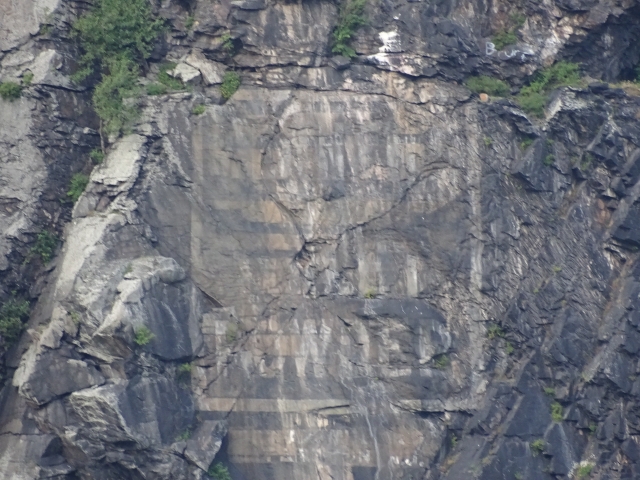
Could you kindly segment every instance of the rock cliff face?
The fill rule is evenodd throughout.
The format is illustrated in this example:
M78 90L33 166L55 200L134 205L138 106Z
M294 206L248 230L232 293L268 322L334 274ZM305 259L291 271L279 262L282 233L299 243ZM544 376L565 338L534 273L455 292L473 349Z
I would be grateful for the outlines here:
M185 92L139 98L142 115L128 134L107 140L105 161L91 170L88 152L100 144L99 123L91 107L91 93L69 81L79 53L69 35L70 24L88 5L67 0L0 0L0 82L34 76L19 101L0 101L0 280L6 302L13 294L31 299L33 313L18 343L4 350L5 383L0 398L0 479L206 479L210 465L225 464L234 480L537 479L631 479L640 477L640 266L640 97L603 83L631 79L640 60L640 5L630 0L483 1L479 0L369 2L365 8L368 22L355 36L353 61L331 55L331 38L340 5L326 1L155 1L154 10L172 25L155 51L143 82L155 78L161 59L177 62L174 73L192 86ZM543 119L526 115L511 98L482 102L463 85L468 76L486 74L504 78L516 91L537 71L559 60L580 62L585 85L554 90ZM51 263L33 257L33 246L42 230L57 234L63 242ZM90 172L90 183L74 207L65 199L69 178L77 171ZM225 72L238 71L243 86L226 102L218 91ZM521 17L517 43L499 50L491 36L514 28L514 13Z

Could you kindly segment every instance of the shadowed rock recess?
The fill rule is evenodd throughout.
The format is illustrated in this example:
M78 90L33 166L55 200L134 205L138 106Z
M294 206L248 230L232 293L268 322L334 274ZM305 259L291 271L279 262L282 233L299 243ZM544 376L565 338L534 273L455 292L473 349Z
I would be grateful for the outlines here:
M640 479L640 88L632 83L640 60L640 4L632 0L370 0L364 7L365 24L353 33L354 59L332 55L332 36L342 8L336 0L152 0L153 12L168 24L141 73L142 85L171 74L187 84L133 99L141 113L124 135L105 137L90 100L96 77L80 85L70 81L80 54L70 26L96 2L64 0L0 0L0 82L23 82L21 98L0 100L0 304L28 300L32 312L17 343L2 342L2 389L0 393L0 479L165 480L217 479L225 467L233 480L544 480L585 478L613 480ZM520 109L516 94L540 71L559 61L580 63L581 82L549 91L544 115L535 117ZM481 102L464 84L478 74L500 78L510 85L512 95ZM71 177L80 171L90 177L85 191L74 206L67 194ZM227 72L238 73L242 86L227 100L219 90ZM42 254L42 232L59 241L49 255ZM93 166L89 153L103 145L104 161ZM511 34L511 46L497 40Z

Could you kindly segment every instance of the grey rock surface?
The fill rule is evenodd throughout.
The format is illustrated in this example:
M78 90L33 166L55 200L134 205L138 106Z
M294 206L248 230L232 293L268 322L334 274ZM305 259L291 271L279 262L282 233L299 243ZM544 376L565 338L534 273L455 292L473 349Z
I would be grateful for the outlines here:
M484 3L479 1L369 3L366 23L353 38L354 60L331 53L331 37L340 5L328 2L204 1L157 1L153 8L172 25L143 73L154 82L160 60L176 61L172 75L190 84L187 90L140 98L141 117L125 136L101 139L89 92L69 80L77 55L68 27L85 5L78 2L0 1L0 81L16 81L33 72L33 81L14 102L0 100L0 281L2 302L16 295L30 300L33 310L20 341L10 348L2 344L4 383L0 396L0 479L206 479L211 465L225 464L234 480L572 479L589 469L592 478L623 480L640 476L639 367L640 336L638 248L640 244L640 97L604 82L629 79L640 58L640 12L633 2L571 0ZM470 75L489 74L508 80L516 92L537 70L558 60L581 61L584 86L556 88L541 119L526 115L510 97L481 102L463 84ZM33 247L44 230L62 239L52 262L34 255ZM75 206L66 201L68 180L76 171L90 174L89 184ZM226 101L217 90L227 70L240 74L242 87ZM514 12L524 16L514 44L498 51L493 36L514 28ZM102 143L108 155L94 167L87 154Z

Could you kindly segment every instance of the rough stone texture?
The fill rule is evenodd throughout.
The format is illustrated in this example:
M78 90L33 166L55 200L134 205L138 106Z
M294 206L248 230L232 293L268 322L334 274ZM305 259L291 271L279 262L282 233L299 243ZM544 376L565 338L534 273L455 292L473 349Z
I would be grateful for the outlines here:
M637 353L640 349L640 272L638 268L640 180L640 99L601 82L629 78L640 57L640 12L632 2L561 1L551 2L398 2L367 5L368 24L356 34L354 61L328 54L338 5L324 2L164 2L153 4L175 26L151 60L174 59L180 78L193 83L191 91L141 98L142 116L129 135L108 141L105 162L96 168L65 229L63 246L52 267L21 266L37 228L46 184L53 183L61 194L70 173L83 168L73 155L97 145L96 129L80 127L90 97L67 82L74 55L65 33L76 5L64 1L54 15L52 41L19 40L0 31L4 47L2 78L16 79L33 71L34 83L19 102L0 104L0 140L3 145L1 196L12 199L2 224L3 289L38 276L37 302L25 336L5 357L12 377L0 394L0 478L201 479L212 462L227 465L234 480L574 479L580 465L594 464L593 479L635 479L640 473ZM494 74L520 87L536 69L560 59L582 61L587 87L557 89L542 119L528 118L510 98L480 101L460 83L471 74ZM496 52L491 35L512 28L516 11L526 16L516 44ZM214 85L220 83L226 68L239 71L244 85L225 103ZM188 14L194 15L192 32L183 28ZM203 115L191 115L194 105L207 105ZM56 229L69 209L57 211ZM20 27L36 33L26 17Z

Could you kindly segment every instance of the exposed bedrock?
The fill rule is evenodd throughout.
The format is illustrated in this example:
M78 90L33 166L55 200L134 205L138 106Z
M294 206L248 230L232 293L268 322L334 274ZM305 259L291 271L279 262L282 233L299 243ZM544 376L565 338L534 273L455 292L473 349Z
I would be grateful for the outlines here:
M354 61L329 54L338 5L329 2L157 2L154 6L173 26L152 57L144 82L151 82L163 56L177 64L170 73L191 85L188 91L139 98L141 117L125 135L102 139L108 154L93 170L81 160L101 141L89 94L68 80L76 54L67 34L71 19L83 5L61 1L45 19L7 1L0 0L0 81L34 72L34 82L16 102L0 101L0 212L0 278L6 299L17 284L33 303L31 318L19 342L4 354L7 377L0 398L0 479L206 479L211 465L225 464L234 480L541 479L634 479L640 475L639 367L640 335L640 227L640 98L600 81L627 80L640 59L640 15L634 2L559 1L485 4L479 1L373 3L367 6L369 21L354 37ZM583 85L554 90L542 118L528 117L511 97L482 102L462 84L470 74L498 74L518 90L533 72L558 60L582 61ZM63 242L53 262L31 261L28 252L43 227L60 232ZM74 206L62 201L70 174L84 168L90 183ZM514 10L526 16L516 43L498 51L491 35L512 28ZM217 88L231 68L240 73L243 86L226 102ZM8 28L5 18L15 19L21 29ZM43 21L54 33L40 31Z

